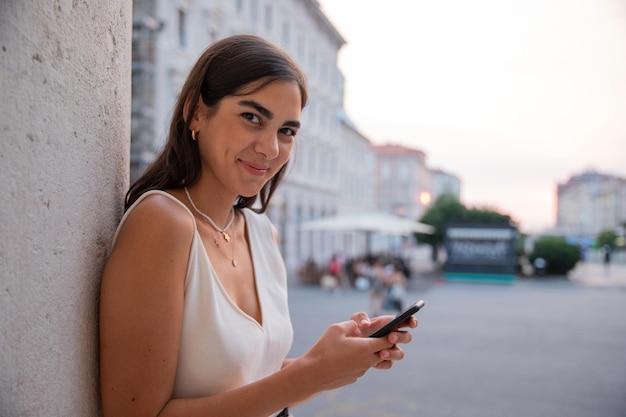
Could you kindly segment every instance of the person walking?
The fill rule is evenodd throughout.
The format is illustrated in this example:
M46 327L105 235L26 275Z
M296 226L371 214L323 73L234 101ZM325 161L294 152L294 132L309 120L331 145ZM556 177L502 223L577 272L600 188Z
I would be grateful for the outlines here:
M390 264L390 267L386 276L386 295L387 301L383 304L390 309L398 312L402 312L405 301L406 293L407 279L399 262L395 261Z

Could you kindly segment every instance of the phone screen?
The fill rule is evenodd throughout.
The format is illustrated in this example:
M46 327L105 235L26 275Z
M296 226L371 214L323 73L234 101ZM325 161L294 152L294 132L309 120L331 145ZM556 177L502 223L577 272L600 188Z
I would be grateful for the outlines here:
M395 329L398 326L407 320L411 316L421 309L425 304L424 300L420 300L410 306L404 311L396 316L388 323L380 329L370 335L369 337L381 337L385 336Z

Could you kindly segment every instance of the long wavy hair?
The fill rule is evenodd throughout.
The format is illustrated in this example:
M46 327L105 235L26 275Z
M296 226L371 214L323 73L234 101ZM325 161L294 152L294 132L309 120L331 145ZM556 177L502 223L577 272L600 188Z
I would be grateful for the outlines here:
M163 190L193 185L199 178L201 171L201 164L197 142L192 140L189 125L193 117L200 97L205 105L212 109L216 108L224 97L257 91L274 81L288 81L298 83L301 95L301 108L305 107L308 97L307 87L304 75L296 63L282 50L260 37L251 35L235 35L216 42L205 50L189 73L175 106L166 143L158 156L145 172L130 188L126 196L125 211L145 192L156 189ZM261 207L255 210L262 213L267 209L270 199L284 176L287 163L263 186L257 195L248 197L239 196L234 208L251 208L259 198ZM245 89L255 83L253 90Z

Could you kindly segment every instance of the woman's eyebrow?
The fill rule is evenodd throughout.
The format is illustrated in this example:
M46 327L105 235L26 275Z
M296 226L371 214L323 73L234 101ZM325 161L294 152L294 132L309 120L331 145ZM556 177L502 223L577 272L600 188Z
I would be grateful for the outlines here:
M298 121L288 121L284 123L284 126L298 128L298 130L301 126L301 123Z
M255 101L249 100L243 100L238 102L238 104L244 106L253 108L260 113L265 117L271 120L274 116L273 113L259 103Z
M242 100L237 103L242 106L249 107L254 109L260 113L265 117L270 120L272 120L274 116L272 112L257 102L252 100ZM283 124L286 126L300 128L302 124L298 121L288 121Z

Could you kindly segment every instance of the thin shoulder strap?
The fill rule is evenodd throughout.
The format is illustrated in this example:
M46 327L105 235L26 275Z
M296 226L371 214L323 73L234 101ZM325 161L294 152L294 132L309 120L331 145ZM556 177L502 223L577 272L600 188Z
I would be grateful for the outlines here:
M160 190L150 190L141 195L128 209L124 214L118 226L112 242L111 247L115 244L119 233L124 223L129 215L140 202L148 196L156 194L164 196L170 199L178 204L185 209L192 219L193 221L194 227L197 231L197 226L195 218L187 206L182 202L175 197L168 193L164 191Z

